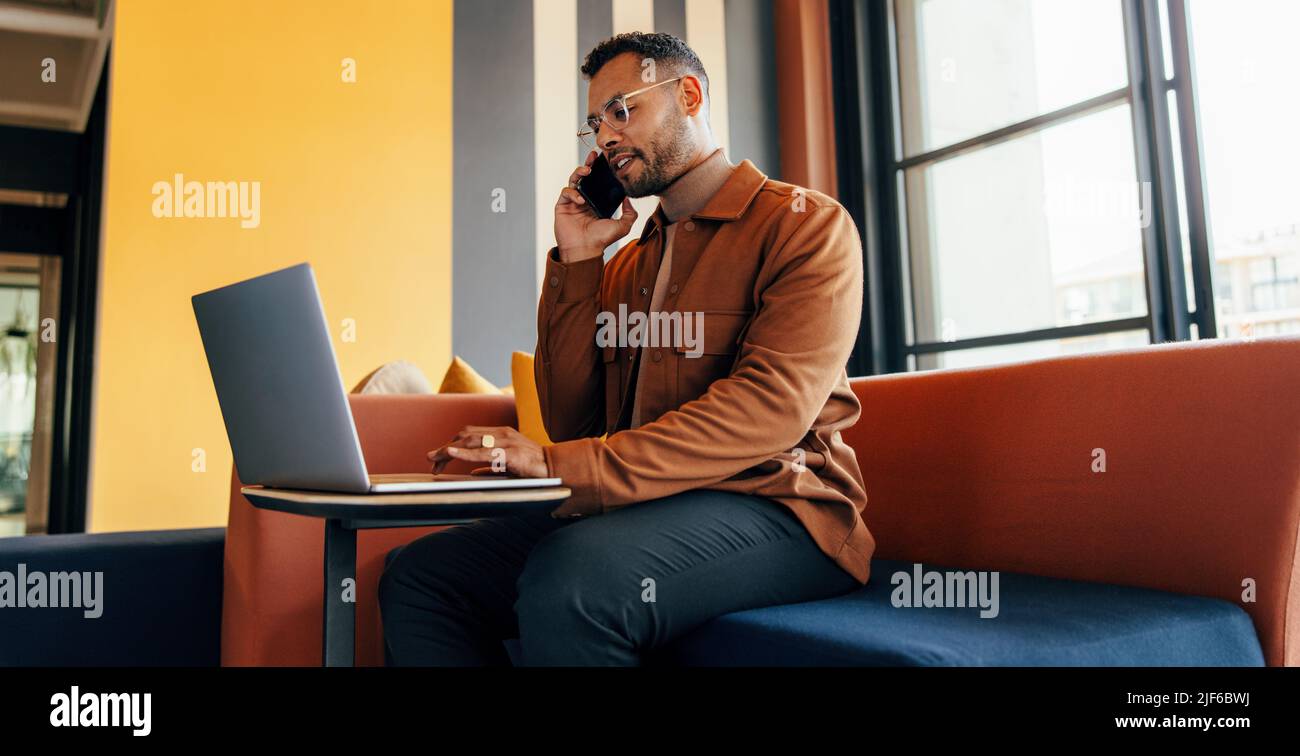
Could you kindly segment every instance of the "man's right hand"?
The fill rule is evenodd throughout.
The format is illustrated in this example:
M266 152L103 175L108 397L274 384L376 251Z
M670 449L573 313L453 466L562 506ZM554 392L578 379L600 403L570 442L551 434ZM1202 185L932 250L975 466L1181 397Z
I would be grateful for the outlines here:
M568 185L562 190L555 207L554 230L560 258L564 262L573 262L603 255L604 248L628 234L637 218L637 213L629 198L624 197L621 215L616 219L602 219L576 189L577 182L589 173L598 153L593 150L588 156L584 165L580 166L571 174Z

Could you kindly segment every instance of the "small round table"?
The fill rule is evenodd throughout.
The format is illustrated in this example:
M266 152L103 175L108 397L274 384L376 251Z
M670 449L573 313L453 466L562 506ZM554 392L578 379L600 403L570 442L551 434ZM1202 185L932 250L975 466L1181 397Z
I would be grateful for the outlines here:
M364 529L460 524L483 518L552 510L571 494L570 489L560 486L530 488L411 493L351 494L251 486L243 486L240 492L257 508L324 519L323 661L325 666L353 666L355 650L355 603L344 599L344 580L355 580L357 531Z

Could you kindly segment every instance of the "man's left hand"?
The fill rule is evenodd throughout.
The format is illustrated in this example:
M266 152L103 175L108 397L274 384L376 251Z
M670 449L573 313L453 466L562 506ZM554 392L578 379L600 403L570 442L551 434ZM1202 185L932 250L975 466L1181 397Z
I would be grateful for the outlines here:
M433 465L432 472L437 475L453 459L485 463L493 472L504 472L520 477L547 477L548 471L542 446L510 426L467 426L446 445L428 453L427 457ZM490 446L484 447L484 436L491 436Z

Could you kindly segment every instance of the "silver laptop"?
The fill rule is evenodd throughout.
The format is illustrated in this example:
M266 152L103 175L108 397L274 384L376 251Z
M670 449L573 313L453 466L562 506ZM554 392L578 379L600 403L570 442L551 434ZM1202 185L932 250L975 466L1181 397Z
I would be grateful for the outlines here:
M192 302L240 481L270 487L357 493L385 493L545 487L560 485L560 478L527 478L442 474L368 475L311 265L304 263L193 296Z

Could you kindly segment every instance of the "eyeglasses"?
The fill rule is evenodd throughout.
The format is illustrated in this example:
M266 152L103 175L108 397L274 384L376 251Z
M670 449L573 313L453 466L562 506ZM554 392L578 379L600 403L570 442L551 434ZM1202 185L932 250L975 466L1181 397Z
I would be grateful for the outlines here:
M626 100L649 91L657 87L677 81L684 77L679 76L613 98L606 103L600 116L589 116L585 121L586 128L579 131L577 135L582 142L590 148L595 148L595 142L602 123L606 124L616 131L622 131L630 123L630 110Z

